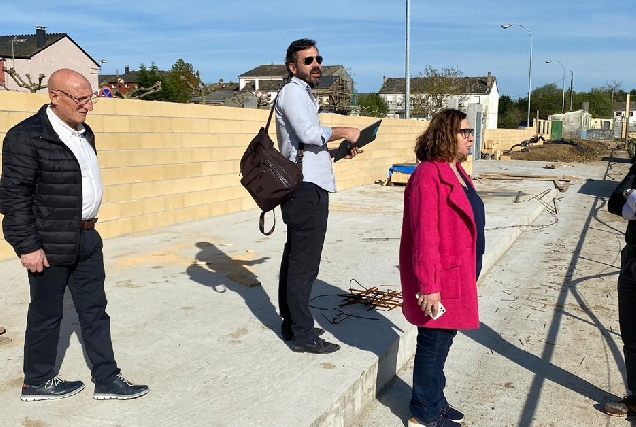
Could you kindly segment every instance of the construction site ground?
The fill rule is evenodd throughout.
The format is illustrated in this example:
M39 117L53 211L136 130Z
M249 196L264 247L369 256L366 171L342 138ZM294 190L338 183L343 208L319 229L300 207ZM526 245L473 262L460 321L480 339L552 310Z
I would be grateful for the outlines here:
M328 355L295 353L280 339L277 297L278 271L286 230L280 218L275 233L268 238L259 234L257 209L105 240L104 245L107 293L116 358L126 378L151 386L149 395L130 401L93 401L93 388L72 299L67 295L58 352L59 375L68 379L82 379L88 388L67 400L21 403L22 353L29 289L25 271L17 259L0 262L4 285L0 294L0 325L7 329L0 342L0 426L276 426L404 426L408 417L409 374L417 329L406 321L395 301L400 290L398 260L404 187L376 184L339 192L331 196L329 224L319 277L314 286L311 305L316 324L326 330L325 339L342 344L342 350ZM625 222L607 212L605 200L630 165L624 158L609 161L563 164L546 171L544 162L479 160L472 165L475 184L486 206L486 255L479 285L481 329L458 334L447 365L449 398L466 413L466 426L619 426L625 420L611 420L599 410L600 403L625 393L614 289ZM376 299L350 305L353 293L367 293ZM388 390L398 394L380 393L391 382Z

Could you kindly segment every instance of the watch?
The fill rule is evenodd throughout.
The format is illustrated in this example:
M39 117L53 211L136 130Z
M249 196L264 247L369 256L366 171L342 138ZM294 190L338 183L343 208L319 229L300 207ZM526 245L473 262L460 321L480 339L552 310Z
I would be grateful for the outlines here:
M628 198L628 197L631 193L634 190L630 189L627 189L623 191L623 194L622 192L624 198Z

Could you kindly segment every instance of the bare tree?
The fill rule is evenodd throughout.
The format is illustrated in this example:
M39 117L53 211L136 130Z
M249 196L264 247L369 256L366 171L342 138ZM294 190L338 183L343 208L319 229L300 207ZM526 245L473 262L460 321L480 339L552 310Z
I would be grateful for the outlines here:
M48 86L42 83L45 77L45 74L39 74L37 82L32 81L30 73L25 73L25 76L28 82L28 83L24 81L20 75L15 71L14 67L9 68L3 67L3 71L7 73L14 81L18 86L24 88L28 89L31 93L35 93L39 90L47 87Z
M117 86L114 88L110 88L112 92L113 97L123 99L143 99L149 96L162 90L162 85L161 81L157 81L150 87L137 87L125 93L123 93L118 89L125 83L123 79L119 78L117 80ZM100 89L105 87L109 85L108 81L101 84Z
M445 66L437 69L427 64L423 73L421 73L415 78L411 78L411 89L413 108L413 116L430 117L436 113L447 107L449 98L457 98L461 107L468 97L462 95L465 88L465 79L461 70L450 66Z
M218 90L222 89L225 85L221 77L216 83L208 84L204 83L200 77L200 73L198 69L194 74L195 79L194 83L188 76L183 75L179 78L183 81L187 83L188 87L192 90L194 94L201 98L200 104L205 104L207 95Z
M614 113L614 96L622 87L622 81L620 82L613 80L611 81L606 81L605 86L604 86L611 94L611 99L612 117Z

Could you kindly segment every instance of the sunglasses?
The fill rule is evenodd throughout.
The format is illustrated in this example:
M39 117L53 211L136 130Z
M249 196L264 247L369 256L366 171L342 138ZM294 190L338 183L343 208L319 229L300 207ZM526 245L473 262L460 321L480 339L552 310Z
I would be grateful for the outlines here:
M315 57L313 56L304 57L303 62L305 65L310 65L314 62L314 58L318 64L322 64L323 60L323 57L319 55Z
M474 134L474 129L472 128L462 128L464 129L460 129L459 133L461 134L464 139L466 139L470 137L470 136Z

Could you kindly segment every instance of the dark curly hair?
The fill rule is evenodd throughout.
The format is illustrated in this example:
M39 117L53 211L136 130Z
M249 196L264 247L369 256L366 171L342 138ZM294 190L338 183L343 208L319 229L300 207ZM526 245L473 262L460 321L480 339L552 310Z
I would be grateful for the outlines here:
M450 162L455 160L457 155L457 135L461 128L461 122L468 116L461 111L454 109L445 109L434 116L426 129L421 135L417 137L414 150L418 161L429 161L433 160Z
M304 38L297 40L293 41L289 46L286 53L285 63L288 73L289 78L293 77L293 75L289 68L289 64L295 63L298 59L297 52L308 49L312 47L316 47L316 43L315 40Z

